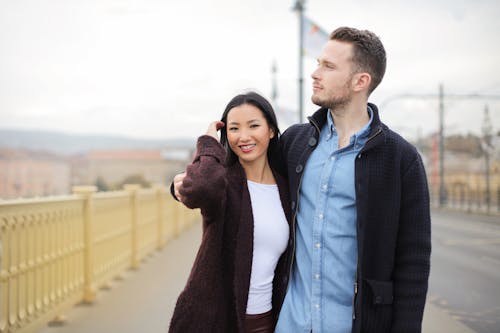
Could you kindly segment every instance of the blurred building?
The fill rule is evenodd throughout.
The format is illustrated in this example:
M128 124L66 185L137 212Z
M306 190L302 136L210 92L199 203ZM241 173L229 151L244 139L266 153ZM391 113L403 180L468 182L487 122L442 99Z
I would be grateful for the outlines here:
M163 150L95 150L76 156L71 159L71 181L73 185L88 185L103 182L111 188L114 188L128 177L134 176L139 177L150 183L157 183L168 184L176 173L183 171L192 154L189 150L181 149L165 149Z
M0 148L0 198L5 199L24 197L42 196L66 194L70 192L70 166L68 162L65 158L50 153L26 150L20 150Z

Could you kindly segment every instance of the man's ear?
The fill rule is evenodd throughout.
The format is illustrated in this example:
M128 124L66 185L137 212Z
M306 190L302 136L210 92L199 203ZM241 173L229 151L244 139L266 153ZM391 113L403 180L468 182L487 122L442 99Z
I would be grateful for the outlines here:
M362 73L357 73L353 75L352 82L353 90L357 92L364 90L368 91L372 79L370 74L365 72L360 72Z

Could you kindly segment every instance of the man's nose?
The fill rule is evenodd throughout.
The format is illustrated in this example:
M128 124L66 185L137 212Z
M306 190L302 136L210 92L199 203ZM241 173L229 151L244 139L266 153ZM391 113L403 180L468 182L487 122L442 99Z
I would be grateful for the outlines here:
M315 80L319 80L320 78L319 71L319 67L315 69L311 74L311 78Z

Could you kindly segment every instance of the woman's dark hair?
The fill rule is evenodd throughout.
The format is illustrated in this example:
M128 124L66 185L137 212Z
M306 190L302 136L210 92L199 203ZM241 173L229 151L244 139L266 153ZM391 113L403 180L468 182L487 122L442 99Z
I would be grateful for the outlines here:
M262 96L255 92L248 92L248 93L237 95L228 103L221 118L222 122L227 125L227 119L228 113L234 108L246 104L257 107L263 114L266 120L268 125L274 134L273 138L270 140L267 153L269 163L272 168L277 171L280 171L281 167L281 155L279 145L279 138L280 134L275 113L270 103ZM221 144L226 148L227 154L226 162L228 165L232 164L238 160L237 156L231 149L228 143L227 136L226 126L221 128Z

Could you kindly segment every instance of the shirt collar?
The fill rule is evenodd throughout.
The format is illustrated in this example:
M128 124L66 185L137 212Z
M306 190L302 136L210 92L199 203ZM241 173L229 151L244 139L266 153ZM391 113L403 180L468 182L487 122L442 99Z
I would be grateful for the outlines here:
M373 112L372 108L368 104L367 111L369 115L369 120L367 124L361 129L352 136L350 140L351 143L355 143L366 138L369 134L371 124L373 120ZM337 135L337 133L330 108L328 109L327 116L327 130L328 128L327 142L332 136Z

